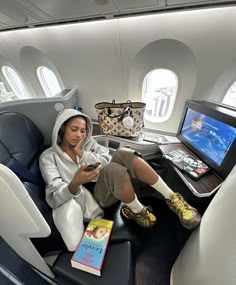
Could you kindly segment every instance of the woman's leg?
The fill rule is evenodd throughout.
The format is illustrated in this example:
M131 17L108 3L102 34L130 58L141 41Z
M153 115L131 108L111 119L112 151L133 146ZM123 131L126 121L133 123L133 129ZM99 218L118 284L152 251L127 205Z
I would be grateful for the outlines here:
M145 207L141 204L137 198L129 175L126 167L116 162L112 162L102 169L100 173L94 189L94 197L99 204L102 208L108 207L114 203L119 200L124 203L121 210L122 214L126 217L130 219L134 219L139 225L145 227L149 227L153 226L156 222L156 217Z
M189 205L182 196L178 193L173 192L157 173L153 170L147 162L143 160L141 156L137 153L130 149L125 149L123 148L117 151L113 159L119 163L127 167L129 174L133 177L135 177L151 186L152 187L161 194L163 195L169 208L177 214L183 226L189 229L196 227L200 223L201 217L197 210ZM123 195L125 195L130 191L128 187L124 183ZM126 197L131 197L130 195Z
M155 173L155 172L143 159L136 155L133 155L133 165L135 174L137 178L144 182L148 184L164 196L167 204L171 210L175 212L178 216L183 226L189 229L196 227L200 223L201 217L197 210L189 205L180 194L172 191L162 179L162 178Z
M144 182L152 187L160 193L165 199L169 199L171 194L173 194L173 192L168 186L162 179L153 169L147 162L140 157L134 154L133 159L133 166L135 174L136 177L143 182Z
M156 218L154 214L150 212L150 207L146 207L141 204L136 195L133 188L129 174L128 175L128 171L125 176L123 187L122 187L119 198L124 204L121 209L121 212L126 218L135 220L138 224L144 227L150 227L154 226L156 222Z
M121 148L115 153L112 159L112 161L120 164L126 167L131 177L136 178L149 185L155 189L162 195L163 195L165 199L169 199L170 196L173 192L162 179L145 160L143 160L140 154L129 148Z

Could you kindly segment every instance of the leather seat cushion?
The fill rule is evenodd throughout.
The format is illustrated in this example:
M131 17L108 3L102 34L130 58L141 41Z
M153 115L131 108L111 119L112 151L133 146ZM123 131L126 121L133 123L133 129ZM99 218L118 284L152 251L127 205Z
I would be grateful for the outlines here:
M129 285L133 283L133 272L131 247L131 243L128 241L113 244L109 244L107 250L102 268L101 276L97 276L72 267L70 261L73 254L68 252L62 253L56 261L52 269L56 277L56 280L65 285L73 284L88 285Z

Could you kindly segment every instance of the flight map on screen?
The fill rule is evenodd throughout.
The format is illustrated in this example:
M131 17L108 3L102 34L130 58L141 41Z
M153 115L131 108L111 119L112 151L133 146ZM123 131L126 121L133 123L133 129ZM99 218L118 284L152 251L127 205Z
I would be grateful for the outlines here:
M226 154L236 137L236 128L219 121L206 115L188 108L182 127L180 134L191 144L202 153L204 154L218 165L221 165L222 161L223 161Z

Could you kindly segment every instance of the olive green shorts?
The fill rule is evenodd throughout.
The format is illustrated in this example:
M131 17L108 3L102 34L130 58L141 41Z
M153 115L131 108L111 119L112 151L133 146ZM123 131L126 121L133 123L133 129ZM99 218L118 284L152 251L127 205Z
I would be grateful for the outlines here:
M133 167L133 155L137 155L141 157L141 155L132 149L127 147L123 147L118 149L114 154L110 163L101 169L98 180L95 185L93 195L98 204L103 208L109 207L110 206L118 201L123 187L126 174L128 172L131 178L136 178Z

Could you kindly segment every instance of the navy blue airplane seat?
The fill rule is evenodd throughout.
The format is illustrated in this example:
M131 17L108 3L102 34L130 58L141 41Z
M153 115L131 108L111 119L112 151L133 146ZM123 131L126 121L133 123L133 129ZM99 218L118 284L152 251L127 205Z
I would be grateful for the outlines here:
M22 114L14 112L2 111L4 112L0 112L0 163L8 167L15 172L22 182L51 229L51 234L48 238L40 239L34 238L32 241L40 253L43 254L50 251L65 249L64 243L59 233L54 224L52 217L52 210L45 201L45 185L41 175L38 163L39 163L38 159L43 149L43 145L44 139L42 134L36 125L28 118Z
M34 123L34 122L24 115L16 112L2 111L0 114L0 163L7 166L16 173L21 180L29 194L44 217L51 229L51 234L48 238L42 239L31 239L41 254L60 249L65 249L65 245L59 233L54 224L52 216L52 210L46 202L45 199L45 184L42 178L39 166L39 157L44 149L44 139L42 133ZM129 240L133 242L134 245L139 246L140 244L138 234L140 227L135 224L132 226L127 226L120 215L120 202L105 210L105 218L115 220L113 232L111 236L111 241L120 242Z
M48 205L45 199L45 184L41 176L39 165L39 157L44 149L43 142L44 142L43 135L35 124L28 118L24 115L19 113L5 111L0 113L0 163L7 166L15 172L21 180L26 189L47 222L51 230L51 235L46 238L31 239L39 253L43 256L47 253L57 250L61 250L56 263L52 268L56 276L56 280L63 280L64 284L90 284L112 284L114 276L122 272L122 284L132 284L132 276L133 272L132 261L133 254L131 241L135 241L138 237L136 230L126 226L120 216L120 207L119 203L108 209L107 216L115 221L111 239L108 250L108 255L106 263L104 266L104 272L103 277L95 278L89 274L77 270L72 270L70 263L70 257L72 253L68 252L60 235L54 224L52 216L52 210ZM110 261L114 258L114 262Z

